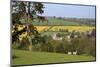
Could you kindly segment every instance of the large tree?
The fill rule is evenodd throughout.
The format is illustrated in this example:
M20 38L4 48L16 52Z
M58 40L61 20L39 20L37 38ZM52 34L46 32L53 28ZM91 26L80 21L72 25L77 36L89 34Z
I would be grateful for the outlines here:
M25 31L20 31L16 30L17 32L13 33L17 35L13 35L12 39L14 40L18 40L18 36L20 34L24 32L27 32L27 36L29 43L29 50L32 51L32 37L35 37L37 33L37 30L35 28L32 30L33 27L31 23L33 21L30 21L35 19L33 18L39 15L37 14L42 14L44 12L43 9L44 7L42 3L36 2L28 2L24 1L26 2L22 1L12 1L12 18L13 22L12 20L13 26L15 24L19 24L19 23L23 24L24 22L25 27L26 25ZM17 39L15 39L16 37Z

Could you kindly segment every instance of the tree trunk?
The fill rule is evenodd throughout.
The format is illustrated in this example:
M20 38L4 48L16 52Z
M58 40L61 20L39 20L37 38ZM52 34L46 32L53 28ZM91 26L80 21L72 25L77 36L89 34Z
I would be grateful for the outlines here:
M29 35L28 37L29 43L29 51L32 51L33 48L32 43L32 39Z
M29 51L32 51L33 48L31 35L30 32L31 34L29 27L29 25L27 25L27 31L28 35L27 35L29 43Z

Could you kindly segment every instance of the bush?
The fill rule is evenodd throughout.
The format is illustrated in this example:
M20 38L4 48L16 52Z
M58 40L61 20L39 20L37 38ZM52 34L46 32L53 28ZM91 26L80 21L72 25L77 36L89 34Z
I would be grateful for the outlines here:
M62 43L61 43L57 45L56 48L56 52L61 53L65 53L64 47Z
M96 47L95 43L96 45L95 41L95 37L87 38L89 37L82 37L84 38L80 38L77 50L79 55L83 54L90 55L95 57L96 55L96 54L95 51L96 53L95 45Z

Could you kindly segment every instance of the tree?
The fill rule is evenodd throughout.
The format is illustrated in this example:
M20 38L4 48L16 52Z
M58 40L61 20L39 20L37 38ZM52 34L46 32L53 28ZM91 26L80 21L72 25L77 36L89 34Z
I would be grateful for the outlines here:
M83 49L87 48L88 44L87 46L88 40L84 35L83 37L79 38L79 42L78 46L77 51L79 55L84 54L85 54L85 50Z
M57 33L56 35L57 37L61 37L63 35L61 33Z
M70 47L71 49L70 48L71 52L77 51L79 42L79 38L72 38Z
M33 35L34 37L37 32L37 30L35 29L33 29L34 32L32 36L32 34L31 30L32 26L30 25L32 25L30 20L31 20L35 17L33 16L37 16L37 14L42 14L44 12L43 9L43 7L44 9L43 4L36 2L28 2L24 1L26 2L20 1L12 1L12 20L14 21L12 21L15 25L15 23L20 24L16 22L20 22L20 20L24 19L24 24L26 27L26 32L28 33L27 36L29 43L29 50L32 51L32 37ZM16 33L15 31L16 36L17 38L20 33L18 33L18 30L16 35ZM13 39L15 36L15 35L11 38ZM22 23L22 22L21 21L21 23ZM23 31L22 32L23 34Z
M88 38L88 41L85 43L87 44L84 50L86 54L86 55L90 55L94 57L96 56L96 48L95 37Z

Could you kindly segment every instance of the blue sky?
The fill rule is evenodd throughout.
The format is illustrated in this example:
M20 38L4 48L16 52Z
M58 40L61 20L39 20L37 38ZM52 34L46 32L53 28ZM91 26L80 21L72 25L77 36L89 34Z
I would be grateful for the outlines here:
M69 5L55 4L48 4L44 3L44 5L45 9L44 7L44 13L41 15L46 16L50 16L63 17L69 17L74 18L72 17L77 18L95 18L95 7L93 6L85 6L73 5Z

